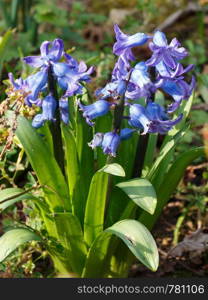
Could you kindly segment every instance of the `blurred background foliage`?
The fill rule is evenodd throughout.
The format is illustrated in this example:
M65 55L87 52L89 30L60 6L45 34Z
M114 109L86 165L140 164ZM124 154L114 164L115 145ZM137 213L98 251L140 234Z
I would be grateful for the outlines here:
M185 63L194 63L196 67L194 72L197 79L197 87L190 117L190 128L176 151L182 152L193 146L207 145L208 141L208 44L208 0L107 0L103 1L90 0L0 0L0 102L5 98L6 80L9 72L13 72L16 76L26 76L29 68L22 63L20 58L30 54L37 54L41 42L59 37L64 40L65 46L72 55L79 60L85 60L87 64L96 66L96 70L92 81L89 86L89 93L94 97L94 91L105 84L110 77L115 60L112 50L114 39L113 24L118 23L124 32L131 34L138 32L153 33L154 30L159 29L166 33L169 40L175 36L189 50L190 56L186 58ZM160 248L163 253L169 250L173 244L195 230L208 227L208 182L208 161L198 160L194 166L190 166L174 197L170 201L163 214L155 233ZM17 251L4 263L0 265L0 277L44 277L53 275L53 270L46 251L37 244L32 244ZM36 184L36 178L27 160L23 150L18 146L18 140L7 152L5 157L0 162L0 189L7 187L19 187L30 188ZM9 228L14 219L18 224L26 219L29 226L38 229L41 225L31 202L26 203L11 207L3 217L0 213L0 234ZM188 262L185 266L179 265L179 272L174 264L171 270L167 271L167 266L163 262L157 274L176 273L180 276L188 273L196 275L194 269L202 267L202 276L208 271L208 257L204 256L202 266ZM150 53L148 46L133 49L138 60L148 59ZM5 145L5 141L8 135L7 130L0 121L0 154ZM140 272L143 276L148 274ZM161 137L158 142L163 142Z

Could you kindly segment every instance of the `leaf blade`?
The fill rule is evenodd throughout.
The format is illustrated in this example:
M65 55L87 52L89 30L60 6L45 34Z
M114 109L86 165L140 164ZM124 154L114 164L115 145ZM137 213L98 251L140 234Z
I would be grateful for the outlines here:
M157 198L156 193L153 186L152 185L147 179L138 178L127 181L123 182L122 182L116 185L118 187L122 189L128 196L130 198L139 206L143 209L147 211L148 213L153 214L155 210L157 202Z
M2 261L18 247L23 244L30 241L41 241L41 239L38 235L31 231L27 229L21 228L17 229L14 229L7 231L4 235L0 237L0 262Z

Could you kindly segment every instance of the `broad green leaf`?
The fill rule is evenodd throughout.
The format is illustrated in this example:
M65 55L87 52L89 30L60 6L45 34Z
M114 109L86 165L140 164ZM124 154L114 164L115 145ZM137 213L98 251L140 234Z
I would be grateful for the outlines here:
M161 147L162 148L164 147L166 143L172 139L179 131L183 130L184 127L186 123L188 117L190 113L191 108L194 98L194 92L189 99L182 102L181 106L179 108L176 112L175 117L179 116L182 112L183 114L183 119L175 126L171 129L165 137L165 138Z
M145 156L145 160L144 160L142 176L145 176L144 171L146 174L149 170L153 162L155 156L157 140L158 139L158 135L156 134L150 134L149 136L147 148Z
M76 142L73 134L69 127L63 124L62 127L62 132L64 140L65 147L66 169L70 195L72 204L72 210L73 214L77 216L79 220L83 220L84 216L85 204L87 198L84 197L83 190L83 186L82 173L80 169L80 165L77 151Z
M91 127L87 124L85 119L82 117L80 112L77 107L76 120L76 141L78 156L80 164L80 167L82 171L82 175L84 179L82 189L85 197L87 198L88 193L91 180L93 176L94 172L94 154L92 150L88 145L88 143L92 140L93 136L93 132Z
M58 213L54 216L57 229L59 239L61 244L64 248L64 254L62 260L63 259L67 266L68 262L70 266L72 266L73 271L79 275L81 275L84 265L87 252L86 243L85 243L80 223L77 217L69 213Z
M23 244L30 241L41 241L41 238L36 234L30 230L28 229L20 228L18 229L14 229L7 231L4 235L0 237L0 262L2 261L18 247Z
M141 223L135 220L126 219L116 223L112 226L105 230L121 238L130 250L140 262L141 262L148 268L153 271L157 270L159 262L159 257L158 253L157 246L154 239L148 229Z
M157 247L155 242L151 234L146 227L137 221L133 220L126 219L116 223L112 226L108 228L98 236L92 245L88 252L85 266L82 275L83 278L99 278L108 277L111 270L110 262L113 254L116 261L116 254L115 249L118 244L118 240L113 237L112 234L122 239L132 253L147 267L153 271L156 271L158 264L159 259ZM116 274L110 275L115 277Z
M8 50L7 49L9 43L12 38L13 30L8 30L4 35L3 37L0 37L0 76L1 74L2 68L5 55L6 54Z
M125 172L121 165L120 165L116 163L111 163L113 164L108 164L106 165L101 169L98 171L102 171L109 174L122 177L125 177Z
M4 210L11 205L17 202L31 199L32 200L37 198L32 195L33 194L25 193L26 192L22 189L18 188L8 188L1 191L0 192L0 212Z
M197 148L191 149L179 155L173 163L160 186L155 188L158 196L157 206L155 211L155 215L151 216L144 212L140 215L139 220L141 222L146 225L149 229L151 229L160 215L164 207L172 194L176 188L184 173L186 168L196 159L200 157L204 157L205 155L204 147L201 147Z
M21 143L36 174L41 185L43 186L44 192L49 204L52 209L60 209L71 210L71 205L68 192L68 188L63 175L57 163L48 146L43 139L31 125L29 121L20 115L18 118L18 126L16 134Z
M128 181L120 183L116 185L123 190L135 203L143 209L147 211L148 213L153 214L155 210L157 202L157 197L154 188L150 182L148 180L144 179L137 178Z
M86 205L84 223L84 238L88 245L92 245L91 244L98 235L103 231L104 217L106 206L107 195L108 185L108 174L103 172L97 171L93 177L91 183Z
M160 165L162 165L163 161L166 161L166 158L172 149L174 149L177 143L182 137L185 134L186 128L185 126L184 130L179 131L176 135L172 137L172 139L168 141L165 145L160 151L159 155L154 163L151 168L146 177L148 180L152 181L155 176L156 178L157 173L160 169Z

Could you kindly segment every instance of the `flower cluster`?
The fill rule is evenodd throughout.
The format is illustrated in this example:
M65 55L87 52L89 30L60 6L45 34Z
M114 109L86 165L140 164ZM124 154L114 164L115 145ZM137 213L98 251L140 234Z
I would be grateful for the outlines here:
M68 97L75 95L82 94L83 88L82 82L87 82L90 80L90 76L93 71L93 67L87 68L86 64L82 61L79 63L71 56L64 52L64 45L62 39L56 39L52 42L46 41L41 44L39 56L29 56L24 58L23 61L34 68L39 68L36 73L29 76L25 79L20 78L15 80L11 72L9 74L9 78L13 88L13 91L20 91L24 96L25 104L31 106L34 104L42 108L42 112L34 117L32 124L34 128L39 128L48 120L55 121L55 113L58 108L59 110L61 119L66 125L69 121ZM50 89L49 83L50 79L50 74L61 89L61 95L59 99L55 99L55 95Z
M142 134L153 133L165 134L182 119L183 115L181 113L176 119L170 119L169 114L174 112L180 105L181 101L189 98L195 86L195 80L193 76L189 85L185 80L183 76L195 66L190 65L184 69L180 61L189 54L183 46L182 48L176 37L168 44L165 34L159 31L155 32L152 37L143 33L137 33L131 36L124 34L116 24L114 27L116 38L116 42L113 47L113 53L119 57L112 72L112 77L110 82L103 88L96 91L97 101L90 105L84 105L79 101L80 110L82 110L88 124L94 126L93 120L108 113L110 109L114 109L115 113L122 97L124 100L125 111L129 115L121 117L128 119L129 128L113 128L112 132L102 133L96 133L93 139L89 144L92 148L98 147L102 147L104 153L115 157L118 146L122 140L130 138L135 131L142 131ZM152 52L151 58L144 62L135 63L133 68L132 63L136 60L132 50L133 47L143 45L149 41L149 47ZM166 109L160 105L154 102L154 96L158 88L174 100ZM145 107L137 103L140 98L145 98ZM154 74L154 78L152 78L150 74Z

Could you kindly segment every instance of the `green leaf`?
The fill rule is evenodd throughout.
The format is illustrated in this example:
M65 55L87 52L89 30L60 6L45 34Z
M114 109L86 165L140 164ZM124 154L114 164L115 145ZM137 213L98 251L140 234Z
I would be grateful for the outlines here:
M58 209L63 208L67 210L71 210L71 205L68 192L68 187L66 183L63 175L57 163L48 146L42 138L32 126L28 120L21 116L18 116L18 126L16 134L20 141L36 174L41 185L43 186L45 195L51 208L55 210Z
M112 226L105 230L121 238L130 250L135 256L141 262L148 268L153 271L157 270L159 262L159 257L157 247L154 239L149 231L144 225L139 222L135 220L126 219L116 223Z
M169 154L175 147L177 143L184 135L186 131L187 127L184 128L184 129L176 133L164 146L160 151L159 155L152 166L146 177L148 179L152 182L153 178L156 177L158 172L160 172L160 167L163 163L165 161L166 163L166 158Z
M125 177L125 172L121 165L120 165L116 163L111 163L113 164L108 164L106 165L101 169L98 171L102 171L109 174L122 177Z
M26 193L23 189L17 188L8 188L1 191L0 192L0 212L4 210L11 205L17 202L32 199L30 200L35 199L36 201L36 196L35 198L32 194Z
M13 32L13 30L8 30L4 35L3 37L0 37L0 74L1 74L3 63L4 62L4 58L8 50L7 49L9 43L12 38Z
M158 196L157 206L155 212L156 213L152 216L148 215L147 213L143 212L139 218L139 221L146 225L149 229L151 229L160 215L169 198L176 188L184 173L187 166L191 163L196 159L200 157L204 157L205 155L204 147L201 147L197 148L191 149L178 156L173 163L163 181L159 187L156 187L156 191Z
M108 185L108 174L100 171L97 171L93 177L91 183L86 205L84 223L84 238L88 245L92 245L91 244L94 240L103 230L104 217L106 205L106 201Z
M70 265L75 273L81 275L84 266L85 260L87 253L87 249L86 244L84 241L83 233L78 218L70 213L58 213L54 215L55 220L57 229L60 242L64 249L65 250L62 259L65 263Z
M77 107L76 118L76 141L78 156L80 164L80 167L82 171L82 175L84 179L82 189L85 197L87 198L88 193L91 180L93 176L94 172L94 154L92 150L88 145L88 143L92 140L93 136L92 128L87 124L85 120L81 115L80 110L79 112Z
M85 196L84 198L83 189L79 187L83 187L82 173L80 169L80 164L79 162L77 150L75 138L72 132L69 127L62 124L62 132L64 140L65 147L66 169L69 188L70 197L72 202L72 213L78 217L80 221L83 220L86 201L86 200Z
M21 228L17 229L14 229L6 232L0 239L0 262L2 261L18 247L23 244L30 241L41 241L41 238L36 234L30 230L28 229Z
M158 138L158 135L156 134L150 134L149 137L148 141L147 150L145 156L145 158L143 166L143 172L144 172L147 173L149 170L153 162L156 150L156 146ZM142 172L142 177L143 175L144 174Z
M138 221L126 219L116 223L112 226L108 228L98 236L94 242L89 250L87 257L85 266L82 275L83 278L95 278L108 277L112 266L109 265L113 254L116 260L115 246L117 245L117 240L112 239L112 234L122 239L132 253L148 268L153 271L156 271L158 266L159 261L159 257L157 247L155 242L151 234L145 226Z
M122 182L116 185L117 186L123 190L135 203L143 209L147 211L148 213L153 214L155 210L157 202L157 197L154 188L150 182L148 180L144 179L137 178L124 182Z

